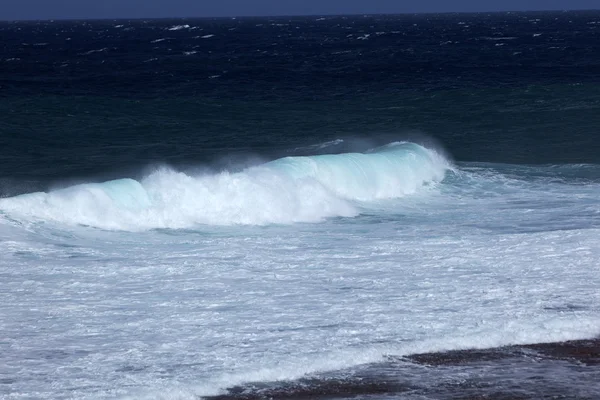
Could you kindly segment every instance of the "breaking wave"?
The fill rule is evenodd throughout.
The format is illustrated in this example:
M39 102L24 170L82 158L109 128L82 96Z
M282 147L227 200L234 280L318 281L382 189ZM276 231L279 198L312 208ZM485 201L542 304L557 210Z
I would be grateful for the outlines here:
M137 231L158 228L185 228L200 224L217 225L246 224L256 225L269 224L287 224L297 222L317 222L329 217L350 217L359 214L357 204L383 199L397 198L414 193L427 184L441 181L450 165L446 159L434 151L413 143L404 142L391 144L366 153L353 153L282 158L235 173L227 172L193 175L167 168L160 168L139 181L127 178L100 183L87 183L45 193L41 192L0 199L0 211L14 218L50 221L66 224L91 226L106 229Z

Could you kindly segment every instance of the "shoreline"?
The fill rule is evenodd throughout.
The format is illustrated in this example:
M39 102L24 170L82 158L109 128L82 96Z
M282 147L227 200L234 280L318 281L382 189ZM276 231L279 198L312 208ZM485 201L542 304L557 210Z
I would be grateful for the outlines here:
M327 374L295 381L273 382L255 382L228 388L224 394L200 397L209 400L295 400L378 399L385 398L459 400L530 400L543 398L554 399L596 399L600 393L600 338L582 340L509 346L486 349L477 349L415 354L401 357L389 357L388 361L367 366L362 370L340 377Z

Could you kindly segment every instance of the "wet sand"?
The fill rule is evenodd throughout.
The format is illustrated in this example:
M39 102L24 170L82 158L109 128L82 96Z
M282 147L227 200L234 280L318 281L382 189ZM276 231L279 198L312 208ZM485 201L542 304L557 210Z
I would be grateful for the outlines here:
M465 350L411 355L406 357L389 357L388 361L333 375L327 375L287 382L254 383L230 388L225 394L206 398L212 400L255 400L278 399L300 400L309 399L407 399L474 400L585 399L593 400L600 399L600 338L594 339L554 343L523 345L480 350Z

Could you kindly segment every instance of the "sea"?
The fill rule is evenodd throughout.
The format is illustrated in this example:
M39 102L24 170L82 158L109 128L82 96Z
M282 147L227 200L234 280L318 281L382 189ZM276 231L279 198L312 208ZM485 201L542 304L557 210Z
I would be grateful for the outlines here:
M600 334L600 11L122 20L0 21L0 399L294 399L600 399L600 368L580 360L542 355L542 344L597 338ZM431 362L431 355L466 354L458 362Z

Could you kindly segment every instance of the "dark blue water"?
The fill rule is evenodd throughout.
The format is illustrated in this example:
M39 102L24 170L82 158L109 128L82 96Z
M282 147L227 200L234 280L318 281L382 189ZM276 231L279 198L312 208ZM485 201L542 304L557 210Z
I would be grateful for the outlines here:
M272 18L157 20L1 22L2 47L0 54L0 193L5 195L46 188L52 181L102 179L130 176L155 163L166 163L180 168L205 164L225 168L246 163L255 156L270 160L284 155L311 153L310 145L344 139L343 145L327 150L341 152L404 139L434 138L455 160L528 164L600 163L596 137L600 123L600 11L571 12Z

